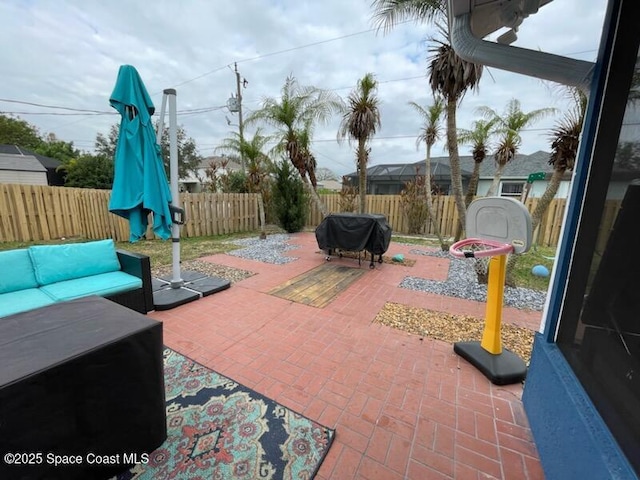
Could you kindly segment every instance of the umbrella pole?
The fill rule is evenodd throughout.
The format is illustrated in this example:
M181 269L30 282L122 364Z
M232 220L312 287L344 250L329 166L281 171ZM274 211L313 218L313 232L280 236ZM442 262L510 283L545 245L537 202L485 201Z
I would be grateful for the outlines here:
M176 89L164 89L164 97L168 98L169 116L169 132L170 154L170 184L172 199L172 206L176 208L180 208L180 203L178 177L178 160L177 127ZM180 227L178 223L173 220L172 225L172 270L173 276L171 282L172 288L179 288L183 286L184 282L181 277L180 264ZM164 99L162 107L164 109Z
M181 273L180 256L180 227L186 220L185 212L180 207L180 200L178 162L178 133L176 99L176 89L165 89L163 93L163 99L161 111L161 117L158 125L157 140L158 145L161 145L165 109L168 102L169 118L169 156L170 176L169 180L172 199L169 208L171 215L172 258L172 273L171 280L164 278L158 279L160 284L157 289L153 292L154 306L156 310L165 310L179 306L228 288L231 283L227 280L215 277L209 277L199 272L187 271Z

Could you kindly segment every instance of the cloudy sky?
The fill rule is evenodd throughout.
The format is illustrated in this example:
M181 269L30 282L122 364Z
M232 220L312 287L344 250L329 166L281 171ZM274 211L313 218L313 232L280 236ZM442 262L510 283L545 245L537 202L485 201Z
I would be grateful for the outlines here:
M303 85L313 85L346 97L364 73L372 72L379 82L382 127L371 145L370 164L414 162L424 158L424 152L415 148L421 120L407 104L410 100L426 106L433 101L426 78L428 38L436 32L425 25L405 22L386 34L376 31L371 15L370 0L156 0L152 2L141 0L3 0L0 5L3 26L0 30L0 112L14 112L44 133L51 133L83 150L92 151L97 132L105 133L120 119L108 104L120 64L136 66L159 112L164 88L177 88L178 121L196 142L203 157L213 155L215 146L235 128L239 118L225 107L236 86L234 61L247 85L243 91L245 116L260 108L263 97L277 97L286 77L291 74ZM596 59L606 0L555 0L523 22L516 45L591 61ZM510 98L520 99L524 112L545 107L567 108L557 88L531 78L494 69L485 70L479 91L465 96L458 117L458 127L470 128L478 106L488 106L502 113ZM355 170L353 149L347 144L337 145L336 134L340 118L335 117L329 125L316 129L313 149L319 164L341 175ZM523 134L522 153L549 150L547 133L555 117L540 122ZM51 108L47 106L115 113L96 115L71 115L77 111ZM435 146L434 155L445 155L442 142ZM205 109L200 113L187 112L194 109Z

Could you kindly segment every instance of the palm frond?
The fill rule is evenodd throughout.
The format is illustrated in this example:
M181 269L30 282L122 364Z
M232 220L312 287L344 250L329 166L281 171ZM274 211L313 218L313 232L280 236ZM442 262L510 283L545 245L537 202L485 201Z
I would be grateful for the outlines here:
M347 104L338 132L338 142L346 138L350 141L363 139L365 141L375 134L381 126L381 121L379 105L379 100L376 95L377 83L372 73L366 73L358 82L355 88L349 94L347 100Z
M430 85L433 92L441 94L446 100L454 100L458 102L462 99L468 90L477 90L483 71L483 65L468 62L459 57L447 40L435 38L430 38L434 44L429 50L428 66L429 80ZM440 27L442 36L444 36L444 27Z
M446 1L440 0L373 0L370 5L373 10L372 20L377 29L387 33L395 26L408 20L412 20L418 23L430 23L446 17Z
M580 136L586 111L587 103L588 98L585 93L577 89L571 89L570 93L573 98L574 104L556 123L552 129L550 134L551 146L551 152L549 164L553 165L555 170L559 171L570 170L574 168L578 150Z
M416 141L416 147L419 148L420 143L424 142L430 147L434 145L442 136L442 130L441 120L446 108L444 100L441 96L437 95L434 98L434 103L426 107L424 107L412 101L408 103L422 118L423 124L420 128L420 133Z

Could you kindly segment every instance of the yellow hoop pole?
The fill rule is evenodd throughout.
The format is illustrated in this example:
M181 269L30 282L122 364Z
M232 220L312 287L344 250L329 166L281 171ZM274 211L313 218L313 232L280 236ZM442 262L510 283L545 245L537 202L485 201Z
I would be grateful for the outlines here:
M489 269L485 323L481 345L485 350L492 354L502 354L501 333L501 322L503 302L504 288L506 277L506 255L492 256L489 265Z

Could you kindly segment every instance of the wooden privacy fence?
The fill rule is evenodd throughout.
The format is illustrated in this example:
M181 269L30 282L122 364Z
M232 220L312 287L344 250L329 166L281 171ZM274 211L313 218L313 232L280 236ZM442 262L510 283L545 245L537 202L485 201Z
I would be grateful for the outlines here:
M76 237L91 239L113 238L116 242L129 240L129 226L126 220L109 212L108 207L111 192L107 190L41 186L0 184L0 241L45 241L63 238ZM258 194L241 194L183 193L180 197L181 205L185 209L187 221L181 231L181 236L187 237L228 234L259 229ZM150 239L154 235L149 231L147 235Z
M128 221L107 211L111 191L103 190L41 186L0 184L0 241L43 241L74 237L93 239L112 238L117 241L125 241L129 239ZM182 205L186 212L187 221L181 230L181 237L194 237L256 231L259 227L259 194L241 194L183 193L180 197ZM367 195L367 212L382 214L386 216L395 233L408 233L408 219L402 210L400 195ZM535 237L540 246L557 246L566 204L566 199L556 199L551 203ZM434 206L442 235L453 238L458 219L457 211L453 197L447 196L434 197ZM611 200L606 203L603 216L600 243L605 243L620 206L620 201ZM338 194L322 194L321 198L330 212L341 212ZM321 222L322 216L312 201L307 226L313 228ZM539 199L530 197L525 204L531 213L534 209ZM435 235L434 225L430 223L428 229L423 228L420 234ZM147 237L152 238L153 234L149 231Z
M370 213L382 214L386 216L392 228L394 233L408 233L409 222L401 207L401 197L397 195L367 195L366 202L366 211ZM534 232L534 239L538 245L555 247L558 243L563 220L566 203L566 199L554 199L548 208L541 222L537 232ZM458 219L454 196L436 196L434 200L434 206L441 233L446 237L454 237ZM603 227L601 234L604 242L608 237L608 232L612 226L620 206L621 201L617 200L606 201L605 211L602 220ZM339 202L340 194L320 195L329 212L340 212ZM311 201L309 226L317 226L323 218L313 202ZM539 198L528 198L525 204L531 214L538 204ZM435 235L434 225L430 221L428 229L422 228L419 234Z
M369 213L382 214L386 216L388 221L392 228L394 233L408 233L409 229L409 222L402 208L400 195L366 195L366 211ZM445 236L452 236L458 217L455 205L454 198L449 196L438 196L434 201L434 207L436 211L436 218L439 220L441 231ZM325 204L329 212L341 212L339 204L340 198L340 194L324 194L319 196ZM313 202L311 202L311 210L308 222L308 226L316 226L322 221L322 215ZM420 233L435 234L435 231L431 223L429 229L426 233L424 227Z

